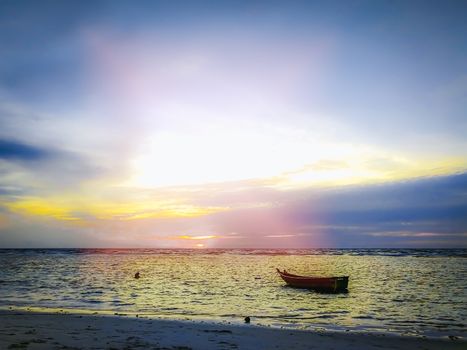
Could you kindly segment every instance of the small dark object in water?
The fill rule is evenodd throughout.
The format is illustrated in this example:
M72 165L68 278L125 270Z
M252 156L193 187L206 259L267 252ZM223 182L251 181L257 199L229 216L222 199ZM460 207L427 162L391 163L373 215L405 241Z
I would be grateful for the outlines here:
M139 279L140 278L140 274L138 271L134 276L135 279Z
M246 316L244 320L245 322L246 323L250 323L250 317L248 316L247 317Z

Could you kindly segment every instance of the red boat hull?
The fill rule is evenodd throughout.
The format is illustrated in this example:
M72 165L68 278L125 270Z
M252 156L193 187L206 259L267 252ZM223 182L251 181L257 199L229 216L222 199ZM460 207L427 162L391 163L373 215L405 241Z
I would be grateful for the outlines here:
M278 268L277 271L282 279L289 285L293 287L302 288L313 289L319 291L331 292L335 292L346 291L348 287L348 276L332 277L321 277L301 276L288 273L285 270L281 272Z

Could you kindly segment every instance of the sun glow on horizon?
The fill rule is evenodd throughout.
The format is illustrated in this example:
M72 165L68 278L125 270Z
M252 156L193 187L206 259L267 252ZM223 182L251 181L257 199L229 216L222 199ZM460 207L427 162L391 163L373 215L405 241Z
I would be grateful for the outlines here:
M213 235L195 236L181 235L183 236L179 236L175 238L177 239L190 240L205 240L215 238L217 238L217 236Z
M425 176L433 176L454 173L467 169L467 159L463 157L426 157L422 158L417 155L404 154L366 145L360 145L318 137L309 131L275 127L252 123L247 131L226 125L188 133L183 132L155 134L141 153L133 159L133 175L122 185L146 188L156 188L188 186L201 186L216 183L233 183L237 181L257 181L279 188L302 188L320 186L340 186L401 180Z
M416 162L403 158L365 157L362 152L362 161L355 155L346 159L320 161L270 178L248 179L252 184L233 181L221 183L210 190L209 183L198 185L160 188L165 194L159 200L149 196L133 198L134 187L118 187L121 192L119 200L111 199L115 196L111 190L108 195L102 194L98 196L91 193L76 193L70 192L48 197L25 197L2 202L12 212L26 216L36 216L82 225L94 220L105 221L136 221L152 219L194 218L236 209L270 207L272 203L248 201L238 206L201 205L195 203L201 192L207 195L221 189L227 193L239 191L260 186L284 191L302 188L339 187L366 184L373 184L414 179L419 177L444 175L467 169L467 162L461 158L420 161ZM202 239L215 238L216 236L206 235L197 237L187 236L179 236L185 239ZM139 191L151 191L150 187Z

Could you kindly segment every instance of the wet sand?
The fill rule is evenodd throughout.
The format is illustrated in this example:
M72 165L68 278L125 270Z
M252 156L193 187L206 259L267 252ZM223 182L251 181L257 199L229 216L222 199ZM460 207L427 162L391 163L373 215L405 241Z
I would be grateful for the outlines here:
M447 340L368 334L317 332L259 327L252 324L243 326L220 323L210 323L198 321L181 321L158 319L145 319L133 317L83 314L25 312L20 311L0 311L0 349L105 349L109 350L124 349L176 349L180 350L197 349L330 349L360 349L467 349L467 342L463 340Z

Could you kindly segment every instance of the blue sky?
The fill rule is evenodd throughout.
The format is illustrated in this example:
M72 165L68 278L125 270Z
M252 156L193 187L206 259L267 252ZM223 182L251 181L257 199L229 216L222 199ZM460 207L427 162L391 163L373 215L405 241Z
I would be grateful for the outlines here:
M2 1L0 11L0 247L122 246L167 247L340 247L357 246L434 247L467 246L466 214L467 122L467 27L464 16L467 6L464 1L211 1L95 1Z

